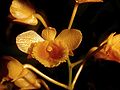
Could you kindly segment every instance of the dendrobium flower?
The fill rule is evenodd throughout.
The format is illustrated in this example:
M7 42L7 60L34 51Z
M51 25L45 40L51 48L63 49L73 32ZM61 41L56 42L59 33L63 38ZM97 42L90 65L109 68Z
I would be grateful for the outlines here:
M41 84L43 84L47 90L49 90L48 86L47 85L43 80L39 79L38 78L33 72L28 69L23 67L23 66L19 61L14 58L10 56L5 56L4 59L7 60L8 60L7 68L8 70L8 75L4 77L3 78L1 83L6 82L4 81L9 81L14 82L15 85L21 89L19 90L26 90L37 89L41 88Z
M103 48L94 55L96 59L97 58L100 58L106 60L110 60L115 61L120 63L120 34L119 34L114 33L110 34L108 38L100 44L100 46L104 45ZM99 47L94 47L89 51L93 51L97 49Z
M56 35L57 33L55 28L50 27L43 29L42 34L41 36L36 33L36 32L32 30L24 32L16 37L16 43L19 49L24 52L30 55L37 60L46 67L51 67L49 68L57 66L61 63L66 61L72 53L72 51L78 47L82 40L82 33L79 31L81 30L73 29L70 30L68 29L63 30L56 38Z
M27 24L32 25L36 25L38 22L37 18L34 16L35 12L35 11L32 6L29 2L26 1L28 0L13 0L11 5L10 8L10 12L11 14L14 19L13 21L14 21Z
M103 2L103 0L74 0L78 3L82 3L93 2Z

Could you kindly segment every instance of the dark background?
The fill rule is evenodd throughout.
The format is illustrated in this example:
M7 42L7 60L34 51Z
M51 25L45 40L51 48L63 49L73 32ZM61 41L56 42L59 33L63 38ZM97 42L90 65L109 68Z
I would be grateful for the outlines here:
M70 58L74 61L73 62L85 56L89 49L94 46L98 46L110 33L115 32L120 33L120 13L120 0L104 0L104 2L102 3L87 3L79 5L79 6L72 28L80 29L83 35L83 40L79 48L74 51L75 55L75 56ZM27 55L18 50L16 46L15 40L16 36L24 31L26 31L30 29L38 29L39 34L44 27L43 27L40 22L38 26L30 26L12 22L8 17L9 13L9 8L12 1L10 0L0 0L0 57L7 55L8 55L12 56L17 59L22 63L30 63L51 77L61 82L67 83L68 76L67 73L67 64L65 63L62 64L56 68L51 69L45 68L39 63L36 61L29 60L31 61L26 60ZM113 62L101 60L96 61L91 58L86 64L79 78L75 87L75 90L120 90L120 64ZM69 22L72 12L75 3L74 0L30 0L30 1L34 6L38 13L41 13L45 18L50 26L55 27L58 32L58 33L62 30L68 27ZM52 90L56 90L61 89L59 90L64 90L64 89L57 86L46 81ZM77 69L80 67L78 65L74 70L73 72L76 73ZM1 61L0 64L2 65ZM3 69L5 68L0 68Z

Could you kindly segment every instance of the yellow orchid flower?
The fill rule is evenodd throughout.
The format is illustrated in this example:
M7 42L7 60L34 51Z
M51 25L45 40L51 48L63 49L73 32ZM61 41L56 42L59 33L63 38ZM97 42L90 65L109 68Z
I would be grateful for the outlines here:
M10 11L11 15L16 19L12 20L18 22L32 25L36 25L38 22L37 18L34 16L35 12L35 11L32 6L29 2L26 1L28 0L13 0L11 6L10 7Z
M5 56L4 58L5 60L9 60L7 64L8 74L7 76L3 78L3 82L2 83L6 80L5 79L8 81L11 80L9 81L14 82L15 85L21 89L19 90L24 90L22 89L26 90L27 88L27 90L32 89L37 89L41 88L41 84L43 84L47 90L49 90L48 86L47 85L43 80L39 79L38 78L33 72L28 69L24 68L23 67L23 66L19 61L14 58L10 56Z
M78 3L82 3L93 2L103 2L103 0L74 0Z
M120 63L120 34L111 33L107 39L100 44L101 47L104 43L105 44L103 48L95 54L95 57L98 58L102 58L102 59L115 61ZM89 51L93 51L97 49L99 47L94 47Z
M56 38L56 33L57 33L55 28L49 27L44 29L43 29L41 37L40 35L39 35L35 32L31 30L29 31L23 32L23 33L18 35L16 38L16 43L19 49L24 52L30 55L37 60L46 67L53 67L57 66L61 63L64 62L68 59L71 52L78 47L82 40L82 32L81 34L80 30L74 29L70 30L68 29L62 30L62 31Z

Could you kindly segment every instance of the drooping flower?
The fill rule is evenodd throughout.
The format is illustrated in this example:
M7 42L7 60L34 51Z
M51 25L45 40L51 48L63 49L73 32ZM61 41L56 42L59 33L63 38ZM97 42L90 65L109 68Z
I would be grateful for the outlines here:
M10 8L10 12L13 18L14 18L13 22L14 21L27 24L32 25L36 25L38 22L37 18L34 16L35 12L35 11L32 6L28 1L29 0L13 0L11 5Z
M97 52L94 56L96 57L94 58L100 58L106 60L110 60L115 61L120 63L120 34L112 33L111 33L107 39L100 44L101 47L104 43L105 44L101 50ZM99 47L94 47L89 51L93 51L97 49Z
M55 29L56 28L49 27L47 28L45 28L42 32L42 37L40 36L35 32L31 30L26 32L21 33L23 34L18 35L16 39L16 43L19 49L24 52L30 55L37 60L46 67L53 67L57 66L61 63L66 61L72 53L72 51L78 47L82 40L82 32L81 34L80 30L75 29L69 30L67 29L63 30L56 38L56 33L57 33Z
M74 0L78 3L82 3L93 2L103 2L103 0Z
M23 66L19 61L14 58L10 56L5 56L4 59L7 60L8 60L7 68L8 70L8 75L4 77L3 78L1 83L5 82L6 80L9 81L14 82L14 84L22 90L25 89L25 90L28 89L26 90L31 89L37 89L41 88L41 84L45 85L46 89L49 90L46 88L48 88L47 84L42 80L42 82L43 82L45 83L41 83L41 80L42 79L38 79L38 78L33 72L26 68L23 68Z

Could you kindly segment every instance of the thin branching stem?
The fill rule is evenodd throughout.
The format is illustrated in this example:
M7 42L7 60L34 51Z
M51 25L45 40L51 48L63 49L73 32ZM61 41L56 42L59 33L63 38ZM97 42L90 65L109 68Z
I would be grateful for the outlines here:
M24 68L28 68L28 69L32 70L45 79L53 83L66 89L68 89L68 86L53 79L44 74L34 67L32 65L28 64L24 64Z
M83 61L76 74L73 80L72 85L71 84L72 90L73 90L76 82L81 72L86 61L87 60Z
M46 29L48 27L46 22L43 17L39 14L35 14L34 16L41 21L41 22L44 26Z
M75 4L72 14L69 24L68 29L71 29L71 27L73 23L75 16L79 5L80 4L76 3Z
M79 68L73 80L72 85L71 86L73 90L75 85L75 84L84 66L87 60L92 56L93 56L99 51L107 44L105 42L103 45L99 47L94 51L86 55L86 56Z
M79 60L73 63L71 63L71 67L73 68L79 64L83 62L83 60Z
M71 90L72 77L72 69L70 60L68 58L67 62L68 60L68 64L69 74L69 80L68 87L69 85L69 90Z

